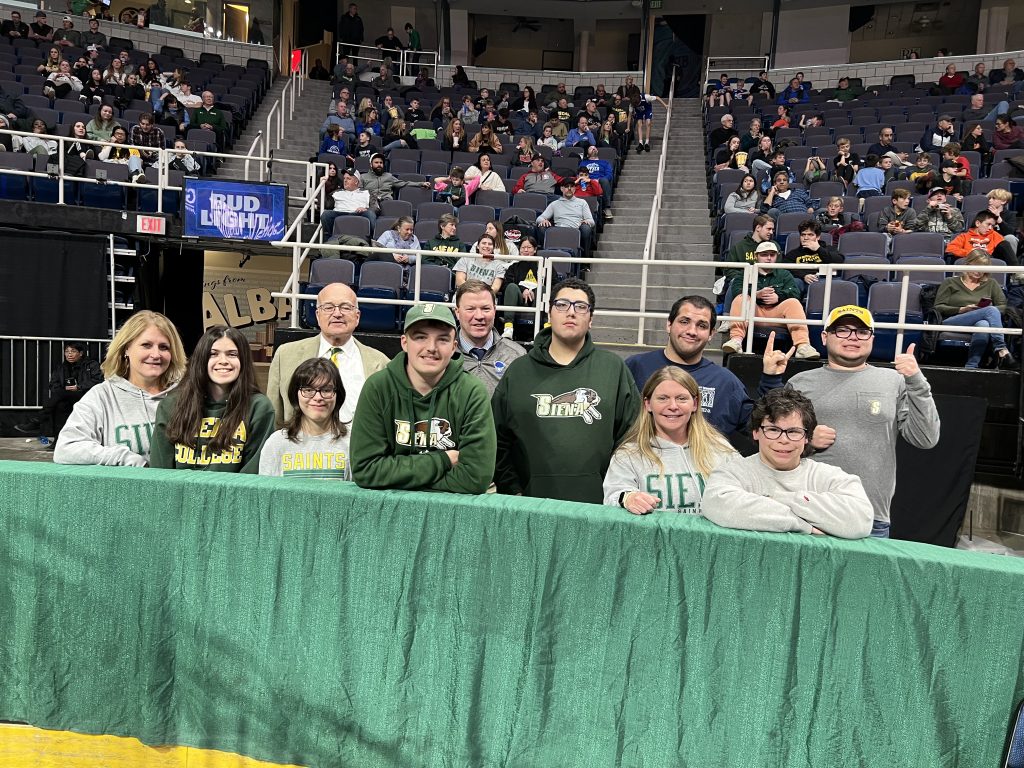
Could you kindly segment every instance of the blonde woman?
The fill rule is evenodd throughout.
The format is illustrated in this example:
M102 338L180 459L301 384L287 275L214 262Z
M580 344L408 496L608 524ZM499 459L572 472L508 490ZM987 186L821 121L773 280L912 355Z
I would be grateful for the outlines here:
M441 140L442 148L446 151L466 151L469 144L469 139L465 130L463 121L457 118L450 120L445 130Z
M148 466L157 407L183 376L186 366L186 356L178 332L166 316L152 311L140 311L131 317L118 332L109 347L101 368L106 380L90 389L77 404L58 437L53 461L58 464Z
M676 366L667 366L651 374L642 391L643 406L634 423L613 455L604 480L604 504L622 507L633 514L642 515L658 510L702 514L701 503L706 480L712 471L738 455L725 438L703 418L699 387L691 375Z
M994 230L1001 234L1015 255L1019 249L1019 239L1016 233L1017 229L1016 215L1007 208L1013 198L1013 194L1006 189L993 189L987 195L987 209L996 216ZM1007 259L1008 264L1013 267L1016 263Z

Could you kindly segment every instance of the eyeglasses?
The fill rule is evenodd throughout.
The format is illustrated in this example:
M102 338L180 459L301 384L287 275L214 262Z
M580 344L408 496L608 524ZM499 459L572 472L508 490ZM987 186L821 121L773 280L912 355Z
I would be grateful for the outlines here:
M873 330L868 328L842 326L833 328L832 333L838 338L844 339L852 337L862 341L870 339L873 334Z
M765 437L772 440L780 438L784 433L789 440L798 441L806 438L807 434L807 430L800 428L794 428L784 429L771 425L761 425L760 430Z
M578 314L586 314L590 312L591 306L589 303L578 301L573 302L565 299L557 299L551 303L551 308L561 312L568 312L571 308Z
M334 398L336 394L335 388L331 386L327 386L323 387L299 387L298 391L301 396L307 399L312 399L314 396L319 394L322 398L326 400Z
M355 311L357 307L349 303L338 304L326 303L316 307L317 311L330 315L334 314L336 311L342 314L349 314Z

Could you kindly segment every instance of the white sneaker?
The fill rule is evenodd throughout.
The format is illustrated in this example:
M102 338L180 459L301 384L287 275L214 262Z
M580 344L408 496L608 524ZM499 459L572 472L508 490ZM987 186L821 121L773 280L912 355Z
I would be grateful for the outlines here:
M806 343L798 346L794 356L799 359L816 359L820 358L820 353L811 345Z
M514 332L514 328L512 323L505 323L503 331L501 337L507 339L512 339Z
M731 338L721 346L724 353L742 353L742 340L740 339Z

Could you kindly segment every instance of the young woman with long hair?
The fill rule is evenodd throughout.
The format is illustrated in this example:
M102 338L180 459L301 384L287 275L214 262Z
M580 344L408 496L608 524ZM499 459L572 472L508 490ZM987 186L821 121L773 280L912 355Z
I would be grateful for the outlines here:
M258 472L262 475L337 480L351 480L348 434L348 430L339 415L346 397L344 386L336 365L326 358L312 358L301 363L296 369L289 383L287 395L294 413L285 428L272 434L263 446Z
M189 361L185 377L180 386L160 404L157 410L150 465L154 467L254 473L258 471L261 448L275 428L275 415L271 401L260 392L255 379L254 367L248 341L240 331L226 326L212 326L200 339Z
M499 154L503 151L501 141L488 123L481 123L479 132L470 139L468 147L470 152L478 152L490 150Z
M725 438L703 418L700 389L692 376L677 366L665 366L650 376L642 391L643 406L634 423L613 455L604 480L604 504L623 507L632 514L642 515L658 510L701 514L701 500L707 478L714 469L738 455Z
M150 447L158 405L175 386L185 371L186 359L181 340L173 324L162 314L144 310L132 315L116 334L108 349L101 367L106 380L92 387L75 406L71 416L60 433L53 460L59 464L146 466L150 458Z
M519 256L519 250L515 243L508 241L504 236L504 229L494 220L486 223L484 233L492 238L494 245L494 253L507 256ZM470 249L471 254L476 252L476 243Z
M756 179L751 173L746 173L740 180L738 188L729 194L723 208L725 213L741 212L748 213L759 213L761 199L757 186Z

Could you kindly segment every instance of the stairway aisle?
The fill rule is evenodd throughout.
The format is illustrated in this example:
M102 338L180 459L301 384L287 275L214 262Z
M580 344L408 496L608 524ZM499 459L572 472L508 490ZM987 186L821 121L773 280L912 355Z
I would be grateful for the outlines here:
M601 264L601 257L641 259L656 185L656 175L666 111L656 106L651 153L630 154L613 199L614 221L606 225L588 279L597 296L598 311L594 319L593 336L596 342L615 345L635 345L637 340L637 321L631 318L602 316L601 309L638 309L640 302L642 271L641 265ZM712 260L712 222L709 214L702 120L700 102L695 99L676 99L673 103L673 116L668 143L668 155L659 224L656 260L674 259ZM710 267L648 266L647 310L666 314L677 297L689 293L699 293L710 298L714 272ZM656 346L664 345L664 323L649 320L645 327L645 344Z

